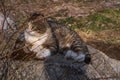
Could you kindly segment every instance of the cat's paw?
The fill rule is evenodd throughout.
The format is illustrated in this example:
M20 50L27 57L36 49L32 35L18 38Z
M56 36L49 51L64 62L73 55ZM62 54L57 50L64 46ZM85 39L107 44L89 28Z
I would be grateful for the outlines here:
M90 54L86 54L85 57L84 63L85 62L87 64L89 64L91 61L91 55Z
M80 62L84 62L85 58L85 54L81 53L79 53L77 57L74 58L75 61Z
M51 56L51 51L48 49L44 49L46 48L43 49L39 52L36 54L36 58L39 59L43 60L44 59L50 56Z
M77 56L77 54L71 50L68 50L65 55L65 58L68 59L75 59Z
M66 53L65 58L68 59L72 59L76 61L77 62L86 62L84 63L89 64L91 62L91 58L90 54L79 53L79 54L71 50L68 50Z
M72 59L78 62L81 62L85 60L85 54L81 53L79 54L71 50L68 50L66 53L65 58L68 59Z
M89 54L84 54L82 53L78 55L75 59L75 61L79 62L83 62L87 64L90 64L91 60L91 55Z

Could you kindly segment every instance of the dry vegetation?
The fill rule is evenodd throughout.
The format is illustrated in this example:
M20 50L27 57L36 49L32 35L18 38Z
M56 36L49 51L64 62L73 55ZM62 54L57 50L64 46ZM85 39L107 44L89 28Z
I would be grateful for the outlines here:
M75 30L79 33L86 43L104 52L110 57L120 60L120 53L119 55L120 49L120 10L120 1L118 0L5 0L5 6L1 4L0 3L1 8L0 12L4 13L4 15L6 15L5 13L9 14L8 16L15 21L17 26L18 30L17 32L12 32L15 34L10 35L10 36L6 41L2 38L4 34L1 31L0 36L0 59L2 59L4 64L3 71L4 72L1 79L3 80L7 80L6 79L7 72L9 72L9 69L6 67L10 65L11 61L9 58L9 57L14 50L14 46L17 38L22 30L24 30L25 26L24 26L26 21L30 16L30 14L35 12L39 12L43 14L47 17L51 17L58 21L58 22L63 24L69 27L74 30ZM26 63L21 63L24 64Z

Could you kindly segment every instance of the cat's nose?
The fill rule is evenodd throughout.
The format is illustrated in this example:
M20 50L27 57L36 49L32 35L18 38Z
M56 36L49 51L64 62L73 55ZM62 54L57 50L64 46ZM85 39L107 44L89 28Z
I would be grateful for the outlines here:
M90 54L86 54L85 56L85 60L83 61L87 64L90 64L91 60L91 55Z

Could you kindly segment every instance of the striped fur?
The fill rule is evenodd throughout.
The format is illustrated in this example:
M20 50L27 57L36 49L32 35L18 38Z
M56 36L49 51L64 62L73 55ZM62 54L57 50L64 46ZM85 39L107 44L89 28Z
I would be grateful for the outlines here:
M52 29L52 30L56 36L57 39L59 43L59 46L60 50L58 50L62 53L64 53L66 58L70 58L75 60L76 61L80 62L85 61L83 62L89 63L91 59L91 57L88 50L87 46L80 37L75 31L71 30L64 26L59 24L60 23L58 23L54 21L49 20L47 21L49 25Z
M41 20L41 16L39 21L39 17L38 13L36 17L36 14L32 16L35 18L30 18L33 20L29 20L28 25L25 31L25 36L26 43L32 45L28 47L30 51L34 51L32 52L36 53L36 57L40 59L42 59L52 55L58 52L59 49L59 53L61 53L65 54L65 57L68 58L74 59L76 61L80 62L84 61L86 63L90 63L91 57L88 50L86 45L80 37L75 31L71 30L64 26L53 21L49 20L45 21L46 20ZM38 28L34 30L34 28L32 31L32 27L33 29L34 27ZM46 35L46 37L44 38L41 37L45 37L44 36ZM41 38L43 39L41 41L40 37ZM28 35L26 35L27 32ZM38 40L37 41L37 42L34 41Z
M29 22L28 20L28 26L27 24L26 29L24 33L26 44L28 47L29 51L34 52L36 54L36 58L41 59L45 59L45 58L55 54L57 53L58 48L57 44L58 45L55 39L54 34L53 36L51 30L43 19L42 21L41 19L42 17L40 15L36 15L36 14L31 17L35 17L34 18L30 18Z

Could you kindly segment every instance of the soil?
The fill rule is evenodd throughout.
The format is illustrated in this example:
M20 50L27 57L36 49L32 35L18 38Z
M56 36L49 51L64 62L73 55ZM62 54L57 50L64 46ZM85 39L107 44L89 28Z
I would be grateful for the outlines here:
M93 42L95 41L90 41L86 43L88 44L99 50L103 52L111 58L113 58L119 60L120 60L120 45L107 44L103 42L97 41Z
M22 0L12 0L12 3L10 4L15 5L11 7L14 9L10 12L12 13L10 14L12 19L18 23L24 21L26 17L30 16L28 15L35 12L39 12L45 15L46 16L54 17L57 18L57 19L62 18L73 16L73 17L78 18L82 16L87 16L91 14L95 13L101 9L106 8L118 10L120 10L119 4L120 6L120 1L118 0L100 0L98 3L98 0L82 0L77 2L70 0L71 1L65 0L45 0L47 1L41 0L28 0L30 1L24 0L26 1ZM120 60L120 44L107 44L102 41L100 41L95 38L91 38L93 39L87 39L87 44L88 44L102 51L108 55L110 57ZM56 17L56 13L57 15L57 17ZM117 37L119 35L118 33ZM57 14L58 13L59 11L59 14ZM54 13L55 15L53 15ZM94 37L94 35L92 36ZM61 16L58 16L59 15Z

